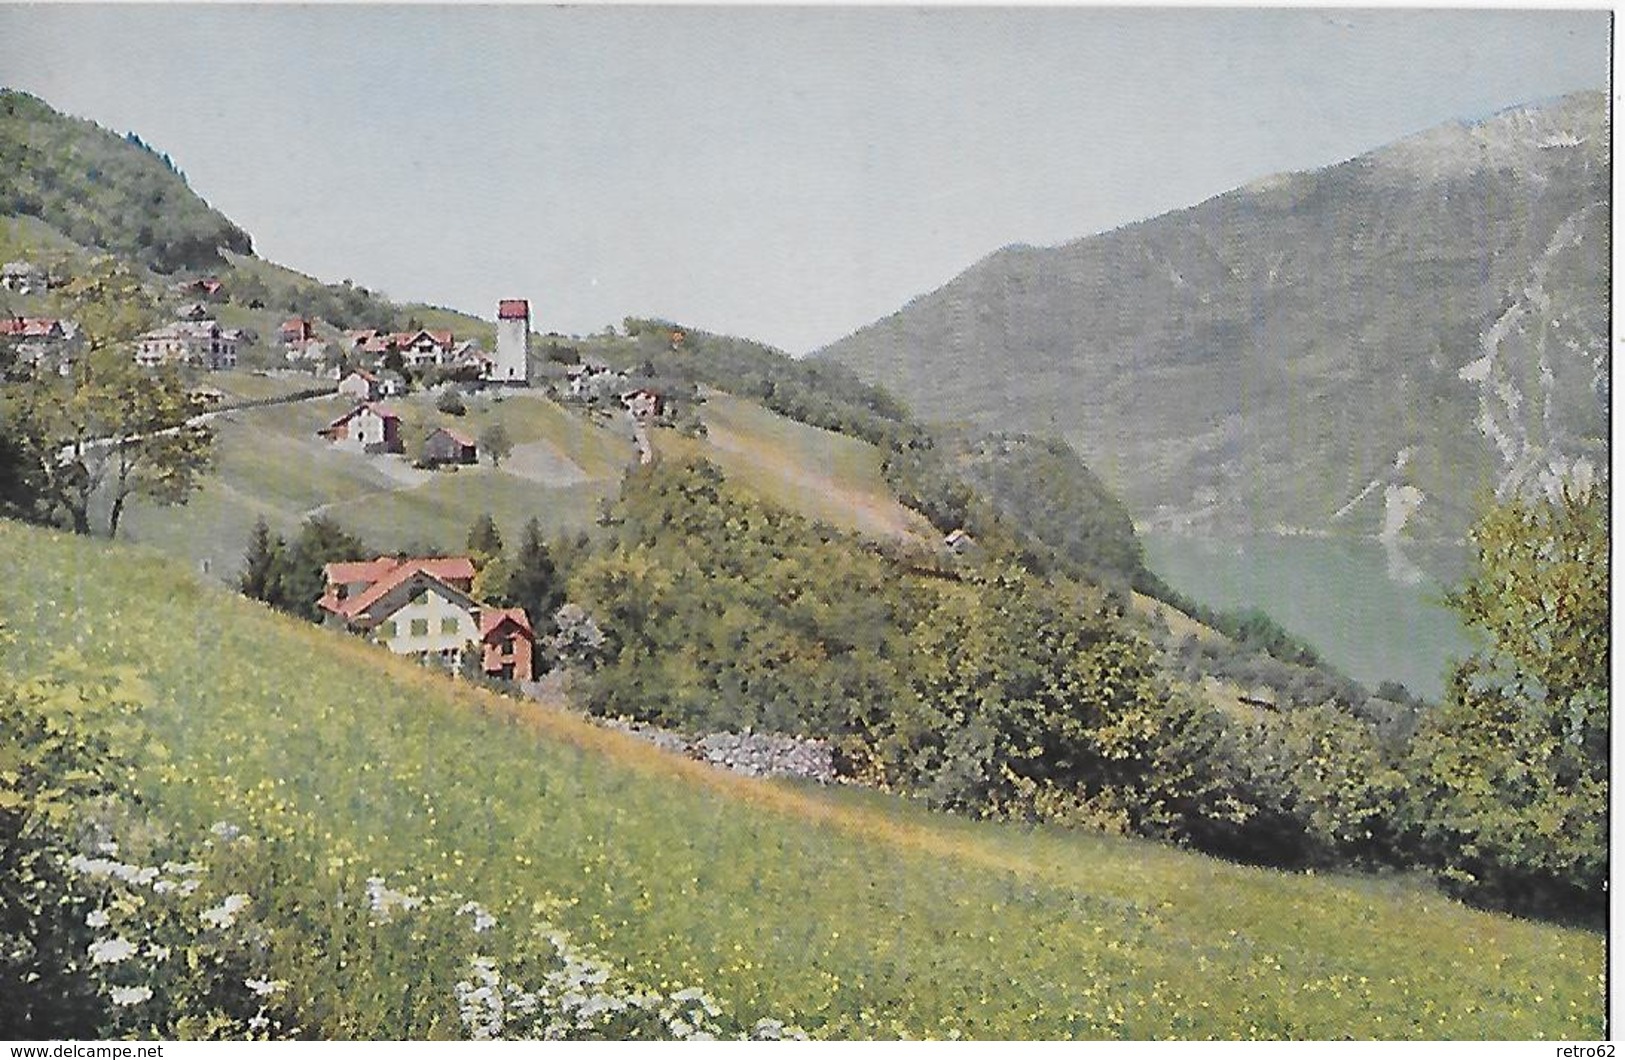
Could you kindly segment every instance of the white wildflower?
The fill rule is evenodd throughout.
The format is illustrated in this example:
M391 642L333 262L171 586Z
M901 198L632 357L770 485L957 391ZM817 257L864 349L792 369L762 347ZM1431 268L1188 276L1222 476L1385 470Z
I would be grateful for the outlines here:
M113 876L115 872L124 868L120 863L104 858L88 858L77 854L68 860L68 867L78 873L95 878L104 878Z
M178 892L183 896L189 896L197 891L201 885L201 881L194 879L188 879L179 884L177 888Z
M111 999L115 1005L126 1007L141 1003L151 999L153 992L150 988L144 985L130 987L114 986L110 992Z
M166 879L159 879L153 883L153 891L157 894L165 894L177 889L176 882Z
M367 891L370 907L373 914L375 923L387 922L396 910L411 910L424 904L422 899L410 893L391 889L386 884L383 876L374 876L367 879Z
M171 947L155 944L150 944L144 955L149 958L156 961L165 961L171 956Z
M465 903L456 910L458 914L472 914L473 918L472 928L475 933L481 933L497 925L496 919L477 902L470 901Z
M109 917L105 910L97 909L92 911L86 916L85 921L86 926L93 928L99 928L107 926L110 921Z
M118 844L114 841L108 839L97 844L96 848L97 852L105 855L114 856L118 855Z
M267 1028L270 1024L270 1020L266 1017L264 1008L261 1008L256 1014L247 1021L248 1028L252 1031L259 1031Z
M235 923L236 915L249 904L249 897L245 894L238 893L227 896L219 906L205 911L200 915L203 922L207 925L222 929L230 927Z
M195 863L183 863L171 861L165 861L162 866L163 872L179 875L187 875L199 873L204 869L202 865Z
M282 990L287 985L285 981L277 980L272 980L268 978L252 978L244 980L244 985L258 997L267 997Z
M218 821L209 828L211 833L227 842L231 842L240 836L242 832L240 828L226 821Z
M116 963L134 955L137 951L136 945L121 936L112 939L95 942L87 949L93 964Z
M131 865L117 864L112 867L112 874L122 881L135 886L146 886L153 883L159 877L159 869L151 867L139 867Z

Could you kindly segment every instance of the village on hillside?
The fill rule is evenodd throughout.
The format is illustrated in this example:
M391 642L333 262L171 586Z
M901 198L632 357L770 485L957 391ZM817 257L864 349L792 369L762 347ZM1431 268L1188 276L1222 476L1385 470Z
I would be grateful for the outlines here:
M232 404L227 394L206 382L212 375L243 372L244 351L258 346L260 364L277 355L284 364L250 374L309 382L280 401L339 400L346 408L315 433L334 450L379 460L408 461L415 469L432 470L477 464L489 447L508 447L504 437L473 437L455 424L465 396L542 384L548 396L602 419L607 414L628 421L639 462L650 463L654 454L646 433L651 424L670 423L671 397L656 381L593 359L534 366L529 300L508 297L497 304L495 350L443 328L340 330L312 316L293 315L265 343L252 329L222 326L218 309L233 300L226 282L212 275L174 282L167 291L171 321L142 333L127 347L132 363L145 370L180 369L193 381L190 392L215 409ZM380 556L372 560L326 564L324 593L316 603L329 626L358 634L394 652L468 676L521 684L539 678L536 624L523 608L491 606L474 595L475 562L470 556ZM0 318L0 363L11 380L37 375L72 377L87 352L83 331L74 320L9 314ZM0 288L22 297L44 294L69 282L64 270L16 260L0 268ZM384 402L420 391L437 395L434 407L447 420L427 425L410 455L401 415Z

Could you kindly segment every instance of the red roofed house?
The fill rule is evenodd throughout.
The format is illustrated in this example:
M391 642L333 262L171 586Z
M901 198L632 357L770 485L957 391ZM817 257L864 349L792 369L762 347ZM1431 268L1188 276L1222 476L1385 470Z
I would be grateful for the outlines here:
M400 351L406 364L417 368L450 364L454 347L454 336L450 330L432 331L421 329L415 332L396 333L388 337L395 349Z
M381 396L378 377L364 370L355 370L346 375L338 384L337 393L363 403L373 401Z
M21 340L62 340L66 335L60 320L48 318L28 318L12 316L0 319L0 338L16 341Z
M296 316L284 322L279 328L279 341L285 346L290 346L307 342L314 337L313 321L305 318Z
M19 362L31 365L37 370L54 363L56 370L62 374L68 374L83 339L73 326L52 318L30 318L7 316L0 318L0 346L14 350Z
M352 352L373 357L381 357L390 350L390 337L375 329L350 330L346 334Z
M324 568L327 586L318 604L332 622L368 636L397 654L428 656L450 667L457 666L467 645L483 643L481 609L470 593L475 570L469 557L409 558L380 557L370 561L327 564Z
M491 608L482 612L480 619L483 672L489 676L515 681L532 681L535 676L534 657L535 633L523 608Z
M368 453L389 452L398 453L404 451L400 436L400 420L398 415L383 406L363 402L316 433L334 444Z
M476 442L453 428L439 427L428 436L424 444L423 463L434 465L449 463L472 464L477 462L478 456Z

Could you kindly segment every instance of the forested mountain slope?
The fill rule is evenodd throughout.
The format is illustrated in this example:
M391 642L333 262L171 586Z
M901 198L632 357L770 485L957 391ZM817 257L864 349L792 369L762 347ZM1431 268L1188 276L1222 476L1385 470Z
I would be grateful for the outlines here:
M1453 538L1463 533L1475 496L1488 488L1513 489L1582 457L1605 467L1610 174L1607 99L1599 92L1501 113L1481 123L1445 125L1327 169L1270 178L1179 211L1053 248L1012 246L992 254L946 285L820 352L883 384L918 409L994 429L1059 434L1126 500L1141 525L1196 531L1311 530Z

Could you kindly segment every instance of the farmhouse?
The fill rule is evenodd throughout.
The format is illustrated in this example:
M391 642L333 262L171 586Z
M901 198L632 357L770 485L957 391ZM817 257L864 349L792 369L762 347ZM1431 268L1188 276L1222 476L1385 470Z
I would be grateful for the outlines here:
M466 645L481 642L480 607L470 594L474 572L472 561L466 557L400 559L383 556L371 561L325 565L326 589L317 603L332 623L366 634L396 653L431 657L449 666L456 666Z
M450 363L454 342L453 334L450 330L436 331L421 329L415 332L403 332L389 336L388 343L399 352L407 365L416 368L446 365Z
M449 464L472 464L478 462L476 442L460 432L448 427L439 427L429 434L424 444L423 462L432 465Z
M487 608L470 596L475 570L469 557L399 558L384 556L369 561L329 563L324 568L326 587L317 603L329 623L367 636L398 654L426 657L452 668L463 663L465 651L477 650L482 672L496 678L524 681L533 680L535 633L523 608Z
M295 316L282 323L279 328L278 335L279 342L286 347L304 343L314 338L314 321L300 316Z
M309 339L299 342L285 345L284 350L285 359L291 364L303 364L309 370L315 370L328 358L329 346L319 339Z
M0 317L0 348L11 349L19 363L25 363L36 370L50 362L58 373L64 375L70 372L73 359L81 344L81 337L73 324L52 318L13 317Z
M211 300L221 300L227 295L223 283L218 278L210 276L177 283L174 289L180 293L196 296L201 296Z
M469 370L476 373L480 379L492 379L496 362L475 340L467 340L456 346L452 352L449 363L454 369Z
M620 388L631 379L627 372L614 370L601 363L584 362L569 367L567 374L570 397L596 401L609 393L618 393Z
M62 321L50 318L29 318L13 316L6 318L0 318L0 338L11 342L40 341L46 342L61 341L68 337Z
M367 357L382 357L391 350L390 336L375 329L349 330L346 334L352 352Z
M361 403L349 412L335 420L317 433L335 445L367 453L402 452L399 415L384 407L373 403Z
M965 555L973 550L977 544L975 540L964 528L957 528L951 532L944 538L943 543L948 550L956 555Z
M337 391L339 395L349 397L359 403L364 403L377 400L381 395L378 377L365 370L355 370L346 375L338 384Z

